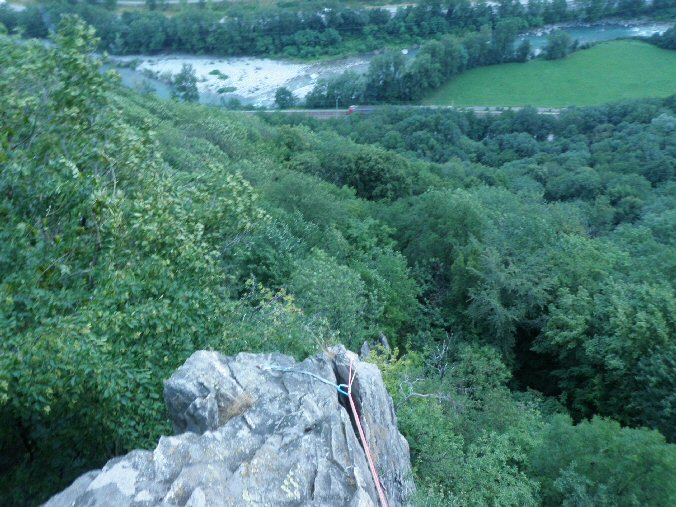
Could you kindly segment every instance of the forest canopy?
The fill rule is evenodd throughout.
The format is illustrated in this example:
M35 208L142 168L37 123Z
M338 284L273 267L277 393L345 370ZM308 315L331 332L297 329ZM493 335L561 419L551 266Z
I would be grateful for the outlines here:
M494 30L506 23L519 30L570 21L593 22L612 17L628 19L642 15L662 14L668 18L675 8L672 0L635 0L609 1L587 0L570 4L563 0L540 0L524 3L513 0L502 0L492 3L463 0L423 0L413 5L405 4L393 12L384 8L345 5L340 2L278 2L273 4L242 2L203 2L198 5L184 4L169 12L160 9L124 10L120 14L111 8L115 2L86 0L46 0L17 13L5 5L0 5L0 21L11 31L19 27L27 37L45 37L57 24L63 14L77 14L94 27L99 37L99 48L114 54L151 54L171 51L184 53L229 56L252 55L275 55L303 58L380 50L385 46L406 46L419 44L449 34L460 36L468 33Z
M490 118L444 110L386 108L327 122L281 115L256 117L126 92L88 56L98 45L93 29L76 17L64 17L50 47L0 34L0 373L0 504L37 505L83 472L133 448L149 447L169 429L161 398L162 381L195 350L276 351L303 357L339 341L354 349L385 336L392 349L376 348L369 358L381 367L403 432L410 443L420 505L674 505L676 501L676 300L674 293L676 218L676 98L618 103L543 116L528 108Z

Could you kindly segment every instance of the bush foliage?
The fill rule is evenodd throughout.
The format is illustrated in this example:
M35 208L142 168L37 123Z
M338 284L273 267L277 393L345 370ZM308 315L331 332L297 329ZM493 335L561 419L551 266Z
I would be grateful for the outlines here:
M0 504L36 505L84 471L136 447L149 447L169 429L161 398L161 382L195 350L279 351L302 358L340 340L353 348L386 335L393 349L372 352L394 400L401 428L411 445L420 505L672 505L676 502L674 413L676 304L673 294L676 100L672 98L567 110L558 118L540 116L532 109L485 118L446 111L386 109L327 122L280 115L257 118L176 101L164 101L122 90L89 54L98 45L92 29L76 18L66 17L49 47L0 34L0 442Z

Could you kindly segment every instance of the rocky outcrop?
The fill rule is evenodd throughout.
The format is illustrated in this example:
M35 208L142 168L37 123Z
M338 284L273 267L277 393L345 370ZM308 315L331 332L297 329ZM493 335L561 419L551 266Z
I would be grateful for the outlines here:
M353 396L388 503L392 506L404 505L413 489L408 444L398 431L392 402L384 387L380 373L375 366L358 360L357 356L341 347L336 347L300 363L283 354L261 355L242 353L233 358L206 351L195 352L165 383L165 401L177 435L161 438L154 452L137 450L108 462L103 469L84 474L68 488L48 501L46 506L205 506L377 506L380 502L347 399L334 385L347 383L351 360L357 373L353 385Z

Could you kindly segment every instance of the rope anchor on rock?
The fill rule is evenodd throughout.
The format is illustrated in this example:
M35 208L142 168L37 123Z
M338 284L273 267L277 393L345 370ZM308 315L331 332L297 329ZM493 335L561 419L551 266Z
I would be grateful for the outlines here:
M277 365L263 365L258 368L265 370L278 371L285 373L295 373L307 375L314 378L319 381L336 388L338 392L346 396L350 394L345 390L342 389L350 387L345 384L335 384L328 380L313 373L307 371L294 368L275 366Z
M266 370L279 371L283 373L296 373L306 375L335 388L340 393L347 397L356 423L373 479L376 486L380 501L383 507L389 507L375 466L372 458L371 453L352 395L352 385L356 376L356 368L353 369L353 361L351 358L348 379L348 384L336 384L311 372L295 368L277 366L275 365L268 365L260 366L261 369Z

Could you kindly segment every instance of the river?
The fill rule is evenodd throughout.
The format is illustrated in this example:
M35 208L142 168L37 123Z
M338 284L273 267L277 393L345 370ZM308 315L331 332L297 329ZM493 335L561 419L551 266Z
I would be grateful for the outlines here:
M184 64L191 65L195 72L201 103L213 105L225 104L230 100L235 99L246 105L267 107L273 105L276 90L280 87L286 87L293 92L296 97L303 99L314 87L319 79L337 76L348 70L357 73L362 74L366 72L370 62L377 53L369 53L358 56L314 63L303 63L265 58L243 57L224 57L181 55L163 55L151 56L139 55L119 57L111 57L110 61L118 68L125 86L143 90L154 89L159 96L166 97L171 95L170 79L179 72ZM414 49L401 51L410 58L414 57L418 50ZM347 107L351 104L342 104Z
M125 86L145 91L153 91L165 99L171 95L170 77L179 72L183 64L192 65L198 78L197 84L201 103L221 106L234 98L245 105L269 107L273 105L276 90L284 85L302 100L321 78L328 78L341 74L347 70L362 73L366 72L370 61L378 53L370 53L353 57L315 63L305 63L249 57L228 58L184 55L134 56L114 57L110 60L116 65ZM557 28L566 31L581 44L612 40L626 37L647 36L666 31L672 24L652 22L615 22L589 24L554 25L520 35L519 40L528 39L537 54L545 46L548 33ZM417 52L416 48L401 51L412 59Z
M590 24L551 25L534 31L521 34L519 40L527 39L537 54L546 46L548 33L555 29L560 29L566 32L575 40L582 44L599 42L631 37L648 37L654 34L660 34L666 31L674 23L618 21L607 21Z

